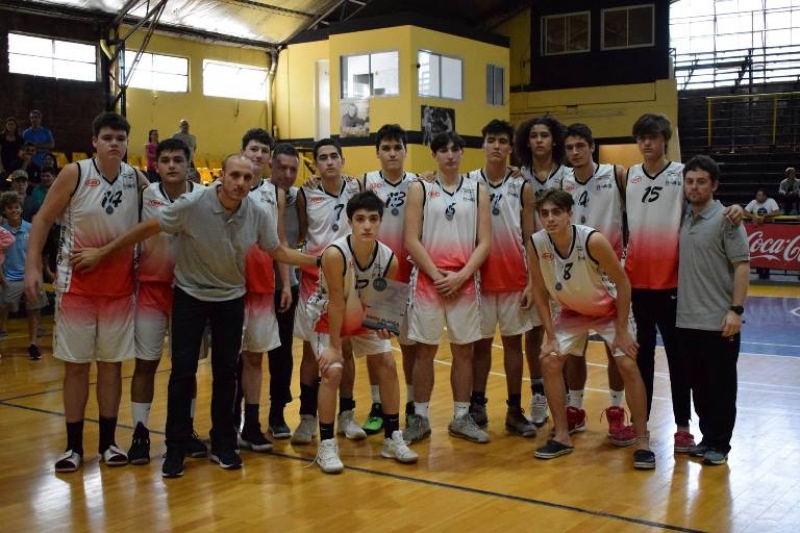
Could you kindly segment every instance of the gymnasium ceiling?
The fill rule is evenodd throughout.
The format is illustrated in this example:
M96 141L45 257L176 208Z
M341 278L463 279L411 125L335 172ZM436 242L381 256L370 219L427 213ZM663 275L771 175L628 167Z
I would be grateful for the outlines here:
M167 0L159 21L161 29L224 40L229 37L238 42L248 42L271 46L284 44L300 32L311 29L323 29L340 21L389 15L404 12L414 12L428 17L445 19L475 28L488 30L534 3L554 0L422 0ZM120 15L126 23L135 23L160 4L160 0L0 0L0 8L38 12L60 12L68 17L70 13L110 19Z

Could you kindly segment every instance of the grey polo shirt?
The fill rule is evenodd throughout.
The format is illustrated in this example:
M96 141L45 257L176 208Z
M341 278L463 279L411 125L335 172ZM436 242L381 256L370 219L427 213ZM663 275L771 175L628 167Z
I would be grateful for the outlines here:
M744 225L734 226L723 216L723 206L716 200L696 216L690 211L684 218L680 229L677 316L676 327L721 332L723 319L732 304L734 263L749 261L749 247Z
M159 212L158 219L160 227L164 232L178 235L175 274L175 285L195 298L205 301L225 301L241 297L245 292L245 256L255 243L264 251L275 250L280 244L277 235L276 223L272 214L258 207L246 196L235 213L225 209L217 198L217 184L181 196L171 205Z

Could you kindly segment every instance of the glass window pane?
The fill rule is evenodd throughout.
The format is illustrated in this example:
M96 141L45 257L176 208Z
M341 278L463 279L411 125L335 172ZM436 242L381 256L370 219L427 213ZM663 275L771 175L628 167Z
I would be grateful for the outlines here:
M53 51L53 43L51 39L42 38L12 33L9 33L8 40L9 53L19 53L36 56L47 57L52 57Z
M94 46L83 44L61 41L55 41L55 46L54 57L61 59L66 59L84 62L95 62L95 50Z
M388 52L372 54L370 58L373 92L376 95L395 95L399 94L399 53L394 52Z
M52 59L18 54L9 54L9 73L26 74L40 76L53 77L53 70Z
M603 37L603 48L618 48L627 46L628 42L627 38L628 28L628 11L624 10L608 10L604 11Z
M645 6L637 8L631 8L628 12L628 25L629 31L628 42L628 46L649 46L654 44L653 33L653 10L652 6Z
M342 90L341 94L342 98L360 98L370 96L370 82L369 55L359 55L357 56L345 56L341 58L342 80Z
M494 103L497 105L503 105L504 103L505 92L504 87L504 69L501 67L494 67Z
M233 64L223 64L205 60L203 68L203 94L207 96L213 96L254 100L266 100L266 70Z
M439 83L440 79L439 56L426 51L420 51L418 55L418 61L420 65L418 77L419 87L419 94L422 96L440 96L440 88Z
M545 19L545 45L544 47L546 55L551 54L563 53L566 48L566 21L564 17L554 17Z
M568 16L567 45L567 51L587 51L590 49L589 42L589 17L587 13Z
M152 71L169 74L188 75L188 59L180 57L161 55L152 55Z
M494 104L494 65L486 65L486 104Z
M441 96L445 98L462 99L462 60L441 56L441 66L442 92Z
M54 76L57 78L70 79L82 81L96 81L97 77L96 67L94 64L63 60L54 60L53 64L54 70Z
M187 84L188 78L182 75L176 74L154 73L152 76L152 84L154 89L157 90L172 92L187 92L188 90Z

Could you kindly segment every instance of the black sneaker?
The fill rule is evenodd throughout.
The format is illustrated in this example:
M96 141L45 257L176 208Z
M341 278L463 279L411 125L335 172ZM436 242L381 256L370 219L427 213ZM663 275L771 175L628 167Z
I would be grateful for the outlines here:
M42 355L38 347L34 344L29 344L28 349L29 359L33 361L42 359Z
M281 419L270 423L269 426L269 432L274 439L287 439L291 437L291 430L282 417Z
M483 401L476 403L471 403L469 410L470 415L472 416L473 420L479 427L483 429L487 427L488 423L488 417L486 407L489 399L483 399Z
M167 478L174 478L181 477L184 472L184 467L185 457L183 452L168 447L162 467L162 477Z
M208 456L208 450L206 446L199 437L199 435L195 432L193 432L187 444L187 451L186 455L191 458L204 458Z
M129 448L128 455L129 463L135 465L144 465L150 463L150 447L149 430L140 422L138 422L134 431L131 447Z
M222 469L233 470L241 468L243 463L241 458L233 449L227 450L216 450L212 449L209 457L211 461L218 464Z
M698 458L702 458L708 450L708 446L701 441L700 443L690 447L688 452L689 456Z
M642 449L634 451L634 468L642 470L651 470L656 468L656 458L654 452L647 450L640 450Z
M261 431L260 426L250 428L245 427L239 436L238 441L239 447L262 453L272 451L272 444L264 435Z

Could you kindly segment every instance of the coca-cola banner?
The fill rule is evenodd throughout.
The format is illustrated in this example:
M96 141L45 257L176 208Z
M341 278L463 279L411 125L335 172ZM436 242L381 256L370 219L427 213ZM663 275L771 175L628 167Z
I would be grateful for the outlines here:
M750 263L752 267L760 267L784 270L800 270L800 225L790 224L769 223L758 225L750 223L745 223L748 236L750 255Z

